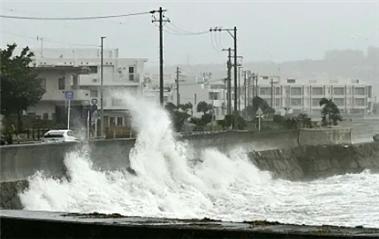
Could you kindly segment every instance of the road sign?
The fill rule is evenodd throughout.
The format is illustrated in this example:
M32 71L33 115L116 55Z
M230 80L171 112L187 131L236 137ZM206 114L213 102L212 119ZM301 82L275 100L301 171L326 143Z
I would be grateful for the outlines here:
M73 100L74 96L74 92L72 91L66 91L64 92L65 96L65 99L68 100Z
M261 108L258 108L257 112L255 113L260 116L263 114L263 110L262 112Z

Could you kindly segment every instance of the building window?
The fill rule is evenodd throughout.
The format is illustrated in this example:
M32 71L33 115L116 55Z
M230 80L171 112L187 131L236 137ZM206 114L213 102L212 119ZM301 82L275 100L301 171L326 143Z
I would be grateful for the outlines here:
M117 126L123 126L123 117L117 117Z
M218 100L218 93L216 92L209 92L209 100Z
M134 78L135 72L135 68L133 67L129 67L128 69L129 75L129 79L130 81L134 81L136 79Z
M356 96L357 95L365 95L365 91L364 87L357 87L357 89L356 87L354 91L356 92L354 92Z
M110 127L115 126L116 125L115 118L116 117L111 117L109 118L110 122Z
M358 106L364 106L365 104L365 99L355 99L355 105Z
M271 95L271 88L269 87L262 87L258 90L260 90L260 95Z
M77 89L79 88L78 81L78 77L76 74L72 76L71 83L71 89Z
M302 93L301 87L295 87L291 88L291 95L296 96L301 96L301 91Z
M344 95L345 91L346 90L342 87L337 87L339 88L335 87L333 90L333 94L336 95Z
M301 99L291 99L291 106L301 106L302 104L302 103Z
M98 66L91 66L87 67L89 68L89 73L91 74L98 73Z
M276 107L280 107L281 105L281 99L275 99L275 105Z
M334 102L337 106L344 106L345 102L346 101L342 98L336 98L333 100Z
M90 90L90 97L98 97L98 90Z
M312 90L312 95L323 95L324 93L323 92L323 88L321 87L313 87Z
M43 117L42 115L43 120L48 120L48 113L43 113Z
M319 103L321 99L319 98L315 98L317 99L312 99L312 106L319 106Z
M60 90L64 90L65 88L65 79L66 78L62 77L58 79L58 89Z
M276 95L280 95L281 93L281 88L280 87L276 87L275 89L275 93Z

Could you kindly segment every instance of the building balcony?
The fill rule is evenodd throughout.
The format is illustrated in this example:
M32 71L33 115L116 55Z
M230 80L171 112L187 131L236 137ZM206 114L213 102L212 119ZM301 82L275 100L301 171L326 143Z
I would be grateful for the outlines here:
M73 101L87 101L85 102L89 104L90 100L90 92L89 90L75 89L73 90L47 90L45 94L42 97L41 101L65 101L65 91L72 91L73 93Z
M122 76L115 76L111 78L106 76L104 76L103 85L108 86L117 86L121 85L130 86L139 86L140 84L140 74L130 74L132 75ZM84 75L79 75L79 81L81 86L99 86L101 83L100 75L98 74L82 74Z
M36 67L40 67L57 66L95 66L100 64L100 59L83 59L79 60L74 58L39 58L41 59L36 59L33 63Z
M363 105L364 106L361 105L355 105L350 108L352 109L365 109L369 106Z
M300 109L304 107L303 105L291 105L291 108L296 109Z

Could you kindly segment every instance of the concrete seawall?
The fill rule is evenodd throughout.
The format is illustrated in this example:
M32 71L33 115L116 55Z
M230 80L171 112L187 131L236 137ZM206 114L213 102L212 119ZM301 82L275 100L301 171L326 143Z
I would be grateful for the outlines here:
M4 146L0 147L1 158L0 159L0 182L5 182L23 180L32 175L37 171L43 171L46 175L58 177L65 175L64 158L66 153L82 149L88 146L91 159L96 169L105 170L114 170L127 169L129 166L129 153L135 143L135 139L117 139L113 140L102 140L92 141L87 145L75 143L38 144L30 145L18 145ZM215 147L223 151L230 149L238 145L247 145L252 146L257 150L292 147L297 145L298 131L289 131L262 133L253 133L245 131L228 131L209 134L196 134L179 137L179 139L187 142L193 148L196 153L207 147Z
M285 179L294 180L309 180L324 177L349 173L359 173L368 169L374 172L379 172L379 142L366 143L349 145L329 145L307 146L301 146L292 148L268 150L257 152L251 152L249 155L253 163L260 169L272 172L273 176Z
M64 177L66 173L66 169L64 165L64 159L67 153L74 151L79 151L88 148L93 165L98 170L129 170L129 153L135 143L135 139L117 139L113 140L104 140L92 141L87 145L75 143L44 144L26 145L14 145L0 147L0 151L1 155L0 160L0 208L20 209L22 206L17 194L29 186L27 179L38 171L42 171L45 175L59 178ZM237 132L229 131L209 134L197 134L187 135L182 137L178 136L179 140L186 141L194 150L195 155L203 149L209 147L215 147L222 151L226 151L238 145L253 146L255 150L261 150L292 147L297 144L298 131L289 131L262 133L253 133L245 131L239 131Z

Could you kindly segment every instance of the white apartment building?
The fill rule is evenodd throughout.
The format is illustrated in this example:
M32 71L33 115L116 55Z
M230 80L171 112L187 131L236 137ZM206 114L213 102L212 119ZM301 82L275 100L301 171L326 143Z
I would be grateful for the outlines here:
M74 98L71 102L73 117L74 118L80 117L82 112L87 108L90 103L90 94L89 90L80 89L79 84L78 76L82 71L82 67L71 66L49 65L42 67L38 67L38 77L42 79L42 85L46 92L44 94L38 104L27 108L27 113L43 120L53 120L62 125L66 125L67 103L64 92L69 91L73 91Z
M58 116L57 113L63 110L57 110L67 105L64 95L66 91L73 91L74 98L72 102L74 113L76 105L89 106L91 102L95 102L100 110L100 90L101 78L100 73L101 57L100 49L95 49L84 48L80 49L43 49L43 57L37 56L32 64L41 72L40 77L45 80L46 92L39 103L35 106L28 109L28 113L34 113L44 118L51 119ZM113 93L115 90L133 93L142 93L143 85L143 80L144 64L147 60L143 58L119 58L118 49L105 49L103 52L103 89L104 123L105 127L114 126L125 126L127 123L127 108L120 100L115 97ZM79 113L83 117L83 111Z
M325 97L332 100L339 108L342 114L347 115L363 115L371 113L373 105L372 86L358 80L333 80L329 81L315 80L303 81L295 79L291 79L281 80L277 77L258 77L258 89L254 89L252 85L252 92L258 92L258 96L262 98L278 112L285 110L288 112L299 113L306 113L310 115L316 116L320 115L321 108L319 104L320 99Z

